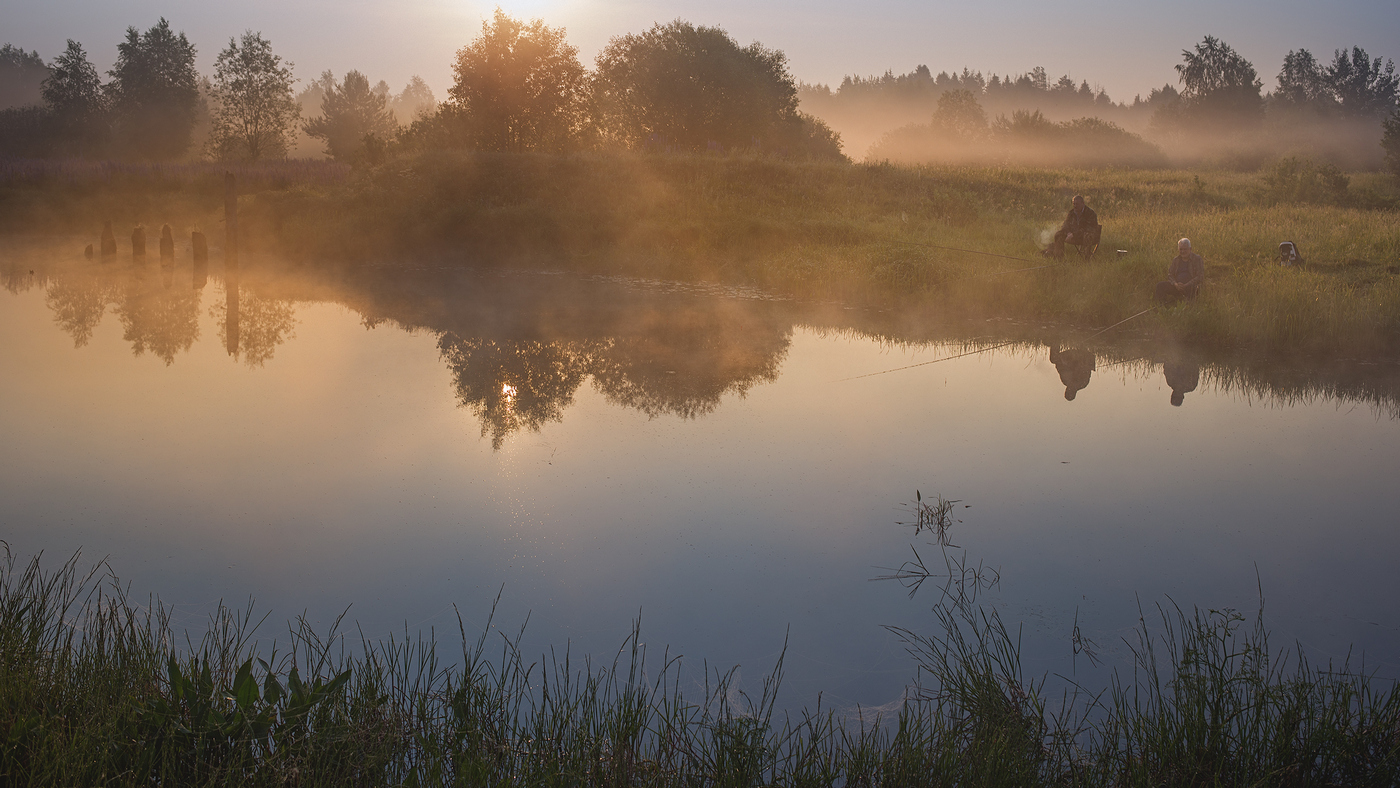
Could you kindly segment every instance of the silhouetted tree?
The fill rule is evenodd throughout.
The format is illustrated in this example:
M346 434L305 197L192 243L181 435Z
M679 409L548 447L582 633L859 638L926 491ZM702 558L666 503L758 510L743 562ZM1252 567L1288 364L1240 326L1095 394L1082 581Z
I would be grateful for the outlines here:
M586 118L586 72L577 57L577 49L565 42L565 29L546 27L540 19L525 23L512 18L497 8L491 21L483 22L481 36L457 52L454 68L455 82L448 92L473 146L488 151L564 150L577 142Z
M0 108L5 108L38 104L41 100L41 85L49 75L50 71L36 51L26 52L20 48L7 43L0 47Z
M1386 153L1386 162L1390 170L1400 177L1400 108L1390 114L1383 123L1383 134L1381 144Z
M1183 103L1183 119L1189 122L1246 122L1261 119L1263 109L1262 84L1252 64L1219 39L1207 35L1193 50L1183 50L1183 62L1175 67L1184 88L1181 92Z
M938 107L933 116L934 125L950 135L958 138L969 139L984 135L988 128L988 120L985 112L972 92L963 88L944 93L938 100Z
M419 75L414 75L401 93L391 99L390 106L400 124L407 125L415 121L418 117L432 112L437 107L437 99L427 84Z
M212 88L214 100L211 134L208 145L209 152L219 158L249 160L284 157L296 131L300 108L293 96L292 63L283 64L281 58L272 52L271 44L258 33L247 31L240 40L230 39L229 44L216 58Z
M1277 77L1278 86L1273 95L1274 100L1296 107L1308 107L1320 110L1331 109L1335 104L1329 80L1322 66L1308 50L1302 49L1291 51L1285 56L1281 70Z
M1396 76L1394 62L1387 60L1382 69L1382 58L1376 57L1373 61L1361 47L1353 47L1349 56L1345 50L1334 51L1334 61L1325 71L1326 80L1343 114L1355 116L1383 117L1396 108L1400 92L1400 76Z
M172 158L181 156L189 149L199 104L199 78L195 66L196 50L183 33L174 34L167 20L161 18L158 23L143 34L134 27L128 27L125 41L119 44L116 64L109 74L113 79L106 87L111 103L118 143L125 154L140 158Z
M303 128L309 136L325 141L327 155L338 161L356 162L364 158L366 138L389 139L398 128L384 96L373 93L366 76L353 70L346 74L342 82L337 85L333 80L325 90L321 106L322 116L305 121Z
M65 52L55 59L52 73L42 86L43 98L52 115L54 127L53 132L60 146L74 153L92 153L106 137L106 107L99 74L78 42L68 38Z
M594 85L599 120L608 136L634 149L655 143L700 151L715 143L724 147L748 147L767 138L773 130L797 112L796 87L783 52L754 43L742 48L722 28L699 26L678 20L642 33L614 37L597 57Z

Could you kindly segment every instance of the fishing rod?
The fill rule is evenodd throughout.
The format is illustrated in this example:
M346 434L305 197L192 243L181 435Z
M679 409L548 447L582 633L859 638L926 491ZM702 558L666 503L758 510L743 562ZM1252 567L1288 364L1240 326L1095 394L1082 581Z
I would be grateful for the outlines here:
M978 354L1014 344L1020 340L1015 340L988 347L962 353L956 355L913 364L897 368L886 370L840 379L832 382L843 382L875 376L896 372Z
M926 243L916 242L902 241L894 239L885 239L892 243L901 245L916 246L958 252L969 254L976 254L1001 258L1025 262L1038 262L1032 259L995 253L976 250L972 250L950 247ZM1019 269L1022 270L1033 270L1031 269ZM1049 267L1047 266L1036 266L1039 267Z
M1034 259L989 252L950 247L926 243L902 241L894 239L886 239L889 243L901 245L928 248L970 254L981 255L1023 262L1037 263ZM959 279L966 279L987 276L995 276L1005 274L1038 270L1056 267L1064 264L1058 263L1040 264L1029 267L984 273L971 274Z
M1014 344L1022 340L1013 340L1003 343L950 356L891 369L840 379L832 382L843 382L897 372L987 352ZM1096 332L1085 339L1086 341L1144 315L1156 310L1159 306L1153 306Z

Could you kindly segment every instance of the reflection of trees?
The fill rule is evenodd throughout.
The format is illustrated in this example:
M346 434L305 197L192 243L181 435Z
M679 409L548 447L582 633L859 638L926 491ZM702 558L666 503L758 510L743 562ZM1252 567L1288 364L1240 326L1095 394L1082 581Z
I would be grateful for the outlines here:
M765 327L715 309L643 310L628 315L623 336L555 341L469 338L450 332L441 335L438 348L451 369L460 403L470 408L497 450L508 436L523 429L537 431L548 421L559 421L585 378L592 376L596 388L613 404L637 409L653 417L668 413L691 419L713 411L726 393L742 394L757 383L775 380L789 340L789 324Z
M565 343L530 341L496 341L477 338L463 338L448 332L440 337L439 348L454 375L454 385L461 403L471 409L480 422L482 437L491 436L493 448L500 449L507 436L522 429L537 431L547 422L562 420L563 409L571 403L587 372L587 343Z
M250 367L260 367L272 358L277 347L295 336L296 316L291 300L260 296L235 281L226 280L210 308L209 313L216 323L220 340L232 355Z
M774 381L788 345L791 328L755 325L750 314L734 312L727 314L716 311L687 310L678 312L651 311L634 326L633 335L610 342L596 354L590 367L595 385L611 402L640 410L652 417L668 413L691 419L712 412L727 392L742 395L755 384Z
M139 269L134 272L121 300L114 310L123 325L125 339L132 343L133 355L140 356L148 350L170 365L177 353L189 350L199 335L199 318L200 292L195 290L167 289L148 280Z
M0 282L6 291L17 295L30 289L39 283L34 273L30 268L15 262L12 262L0 268Z
M96 276L67 276L51 280L46 293L46 303L54 315L54 319L60 328L73 338L75 347L85 347L104 314L108 303L114 301L116 293L110 283Z

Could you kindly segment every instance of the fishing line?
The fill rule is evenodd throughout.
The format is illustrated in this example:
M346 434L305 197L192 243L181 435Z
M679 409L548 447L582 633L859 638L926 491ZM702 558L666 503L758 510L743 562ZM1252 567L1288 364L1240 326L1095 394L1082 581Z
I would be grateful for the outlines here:
M902 241L886 237L885 241L892 244L929 248L962 253L988 256L1017 261L1037 263L1034 259L989 252L950 247L926 243ZM970 274L954 279L956 280L995 276L1005 274L1046 269L1065 265L1061 262L1056 262L1009 270Z
M903 241L892 239L886 239L891 243L903 245L924 247L970 254L976 254L1026 262L1038 262L1032 259L975 250L971 250L924 243ZM1050 266L1037 266L1037 268L1044 267ZM1021 270L1034 270L1032 269L1018 269ZM1000 273L1010 273L1009 272L998 272Z
M968 351L955 355L881 371L840 379L832 382L843 382L896 372L991 351L1014 344L1023 340L1014 340L976 350ZM1122 320L1087 337L1086 341L1157 309L1156 305Z
M977 350L969 351L956 355L913 364L897 368L840 379L832 382L843 382L915 368L985 352L1014 344L1021 340L1015 340Z

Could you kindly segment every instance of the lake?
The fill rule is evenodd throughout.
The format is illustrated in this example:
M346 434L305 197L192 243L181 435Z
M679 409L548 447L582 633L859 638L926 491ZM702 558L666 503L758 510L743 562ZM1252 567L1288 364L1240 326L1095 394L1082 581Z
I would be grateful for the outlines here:
M0 253L0 434L0 536L19 561L41 552L51 568L80 550L86 563L105 558L133 595L174 605L176 624L198 631L219 601L271 613L259 637L285 640L285 621L301 615L323 630L345 609L350 639L432 631L447 642L491 624L536 654L551 646L610 660L639 616L644 641L694 667L740 665L744 685L756 686L785 649L782 705L879 706L899 701L916 669L891 627L928 631L947 579L931 578L914 592L889 576L918 554L941 574L948 560L968 570L962 592L1020 629L1029 674L1085 672L1070 639L1076 623L1108 667L1128 664L1124 637L1160 604L1256 612L1261 602L1276 648L1301 644L1315 664L1347 659L1383 677L1400 677L1400 419L1400 368L1396 364L1208 357L1133 334L1131 324L1109 332L1004 323L946 324L935 316L792 302L749 290L565 274L393 265L322 271L249 255L237 275L178 261L85 260L73 240L8 240ZM911 527L917 505L949 499L947 547Z

